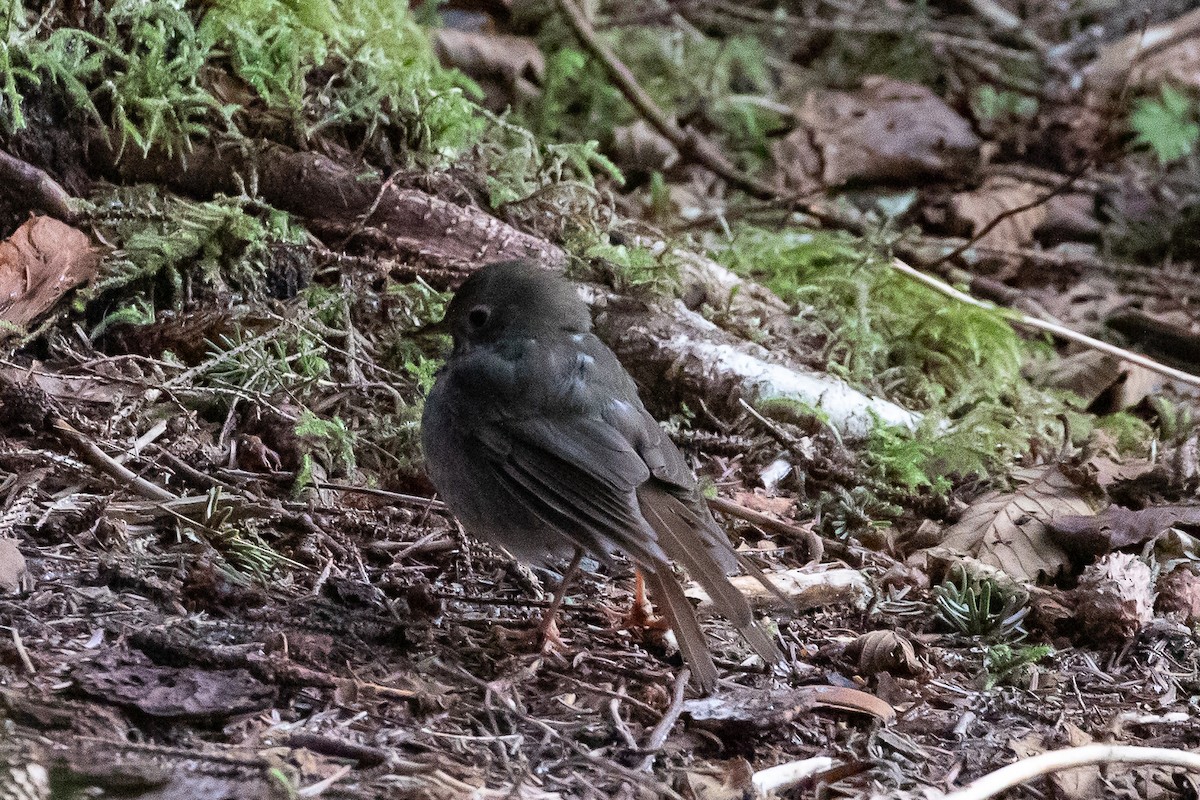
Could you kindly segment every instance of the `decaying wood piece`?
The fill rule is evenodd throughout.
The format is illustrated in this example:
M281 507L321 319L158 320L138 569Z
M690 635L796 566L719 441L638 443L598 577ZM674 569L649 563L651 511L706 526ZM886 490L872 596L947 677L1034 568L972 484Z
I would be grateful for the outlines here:
M556 245L507 225L479 208L457 205L414 189L401 189L375 178L363 180L354 170L322 154L297 152L273 144L260 148L199 146L184 159L128 156L117 165L101 140L94 149L105 167L123 180L159 182L193 196L208 197L218 193L236 194L250 189L276 207L307 218L325 238L363 242L382 255L403 258L464 275L488 261L529 258L549 268L565 267L566 253ZM844 436L862 437L875 425L873 415L891 424L914 428L920 417L892 403L863 395L842 381L772 355L766 349L721 329L681 303L658 308L615 303L600 331L636 374L650 385L667 383L667 393L680 399L702 397L709 405L735 407L737 399L785 397L822 409ZM679 251L684 294L693 308L703 304L725 309L749 326L787 319L786 306L766 290L746 282L709 258Z
M219 194L254 194L276 207L302 217L326 240L364 244L383 257L400 257L443 269L469 270L485 262L528 258L552 267L562 267L567 262L564 251L545 240L523 232L474 207L458 205L414 189L402 189L371 174L365 165L358 170L319 153L299 152L274 144L252 147L198 145L184 159L153 153L144 159L127 152L119 163L99 136L91 148L100 168L119 180L163 184L189 196L207 198Z
M845 568L816 571L806 568L767 573L768 579L788 598L791 610L797 612L834 606L849 606L857 610L865 610L873 595L868 581L861 571ZM781 601L777 595L769 591L752 575L730 576L731 582L746 596L755 607L767 608L779 605ZM701 610L710 610L711 600L701 587L693 583L684 588L689 597L699 600Z

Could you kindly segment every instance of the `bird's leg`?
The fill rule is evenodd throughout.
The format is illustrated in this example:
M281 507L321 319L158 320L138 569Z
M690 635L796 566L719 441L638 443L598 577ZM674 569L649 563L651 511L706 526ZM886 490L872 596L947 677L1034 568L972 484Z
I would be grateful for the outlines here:
M576 547L572 560L564 572L550 604L544 613L538 629L543 652L558 652L565 649L565 645L559 633L557 622L557 616L567 590L572 579L577 572L583 556L583 549Z
M621 628L632 630L644 630L648 629L665 630L666 626L663 619L655 616L652 606L647 596L645 580L641 569L635 569L634 597L628 611L617 620Z

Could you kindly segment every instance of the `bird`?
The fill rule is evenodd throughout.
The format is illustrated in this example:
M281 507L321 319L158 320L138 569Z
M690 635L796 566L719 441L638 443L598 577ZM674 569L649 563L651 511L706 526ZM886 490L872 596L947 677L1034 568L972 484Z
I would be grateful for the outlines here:
M693 682L705 696L714 692L719 677L706 638L671 564L679 564L706 590L716 606L764 661L773 665L783 657L770 635L757 623L747 599L727 577L739 568L736 553L709 511L694 474L664 430L642 404L635 382L610 348L592 332L592 317L575 284L556 272L527 261L490 262L474 271L455 292L437 329L452 336L453 347L424 403L421 438L429 479L469 536L497 545L528 565L554 567L571 560L549 613L551 622L569 579L584 553L609 566L618 551L633 563L674 634Z

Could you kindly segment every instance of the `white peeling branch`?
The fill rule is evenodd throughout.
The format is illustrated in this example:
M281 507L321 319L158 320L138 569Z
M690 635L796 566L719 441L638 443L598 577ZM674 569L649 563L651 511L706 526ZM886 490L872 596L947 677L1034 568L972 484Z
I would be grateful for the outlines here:
M644 386L661 399L685 402L699 398L713 408L737 412L739 397L753 404L766 399L784 398L821 410L844 438L864 439L879 421L914 430L922 416L889 401L864 394L838 378L811 369L718 327L677 301L666 307L649 307L611 296L604 298L594 297L597 306L607 302L597 319L600 333Z

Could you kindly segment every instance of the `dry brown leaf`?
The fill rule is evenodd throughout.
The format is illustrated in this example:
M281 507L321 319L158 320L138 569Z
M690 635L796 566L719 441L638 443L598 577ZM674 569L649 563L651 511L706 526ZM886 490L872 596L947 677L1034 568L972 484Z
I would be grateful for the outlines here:
M504 34L490 34L442 28L435 33L435 49L443 62L473 76L488 76L512 79L520 77L540 82L545 70L544 58L536 43L530 38Z
M20 552L16 541L9 538L0 538L0 592L11 593L16 593L20 591L26 578L26 561Z
M0 326L0 338L4 337L6 328L14 327L22 330L36 317L49 309L69 290L92 279L96 273L100 260L88 236L77 229L49 217L34 217L26 222L8 239L0 243L0 323L10 323Z
M1200 88L1200 10L1195 10L1167 22L1142 30L1136 31L1102 49L1086 71L1087 88L1102 94L1110 94L1129 89L1145 89L1156 91L1162 83L1169 82L1177 86Z
M892 630L874 630L861 635L846 648L846 655L856 660L859 673L866 676L873 676L882 672L891 672L903 675L913 675L921 672L921 666L917 658L913 644L903 632Z
M797 112L799 127L774 152L780 183L802 189L815 182L825 186L838 186L851 181L907 181L930 175L943 175L976 158L980 142L968 123L926 87L875 75L864 80L862 88L857 92L815 91L808 94Z
M1120 548L1141 544L1156 538L1174 525L1183 524L1200 525L1200 507L1171 505L1154 507L1136 511L1114 505L1097 515L1058 517L1049 524L1051 537L1069 551L1089 556L1104 554Z
M1096 216L1094 208L1096 201L1094 195L1076 192L1059 194L1049 198L1046 202L1047 217L1039 227L1039 232L1044 237L1050 237L1058 240L1077 241L1099 236L1103 230L1103 226Z
M1053 576L1069 563L1066 552L1051 539L1047 523L1053 518L1067 514L1082 515L1093 512L1079 490L1058 466L1024 470L1015 477L1027 479L1027 483L1017 491L1008 493L993 492L983 497L967 510L959 522L949 528L940 548L959 556L970 556L999 569L1019 581L1036 581L1040 575Z
M761 493L753 492L734 492L734 502L750 510L773 515L786 519L793 518L795 507L795 498L781 496L771 497Z
M81 402L104 404L116 402L126 396L127 390L118 384L93 375L74 376L48 370L41 364L36 362L31 369L0 367L0 381L6 381L11 384L22 384L30 380L51 398L73 404Z
M1157 593L1155 611L1161 614L1174 616L1191 627L1200 617L1200 569L1192 564L1184 563L1168 573L1161 575L1156 585Z
M1098 766L1090 765L1083 767L1062 770L1049 774L1048 779L1056 789L1054 796L1066 800L1084 800L1099 796L1101 774ZM1008 746L1021 761L1064 746L1079 747L1092 743L1093 739L1086 732L1069 722L1060 724L1068 740L1064 743L1057 742L1049 746L1043 734L1036 732L1030 733L1020 739L1009 742Z
M679 161L679 153L676 147L664 136L643 119L639 119L631 124L619 126L613 129L610 156L626 170L650 172L668 170Z
M699 727L731 733L774 729L789 724L801 714L817 707L832 708L869 714L886 721L895 717L895 710L877 697L862 691L840 686L818 685L775 691L768 691L739 687L706 697L686 701L683 706L685 714Z
M1004 176L992 176L979 188L973 191L955 194L950 200L950 212L953 221L964 227L972 237L1005 212L1034 202L1045 195L1045 190L1033 184L1023 182ZM1048 218L1048 207L1043 203L1003 219L979 241L979 245L1005 250L1014 250L1032 243L1034 231Z
M1080 577L1078 585L1074 591L1074 613L1078 631L1094 644L1104 647L1112 647L1114 643L1132 638L1141 628L1152 620L1155 597L1153 577L1150 568L1135 556L1124 553L1111 553L1087 568Z
M736 758L729 761L706 761L692 765L681 775L681 779L689 791L691 796L700 800L738 800L753 796L754 790L752 782L753 770L750 764L743 758Z
M1136 406L1148 396L1160 392L1164 381L1161 376L1141 366L1095 350L1087 350L1059 360L1048 371L1043 380L1048 387L1070 390L1084 399L1087 408L1096 413L1110 413Z
M125 707L132 707L150 716L172 719L216 720L269 707L275 692L274 688L260 682L244 669L211 670L156 665L138 651L111 648L76 664L73 675L78 688L85 693Z

